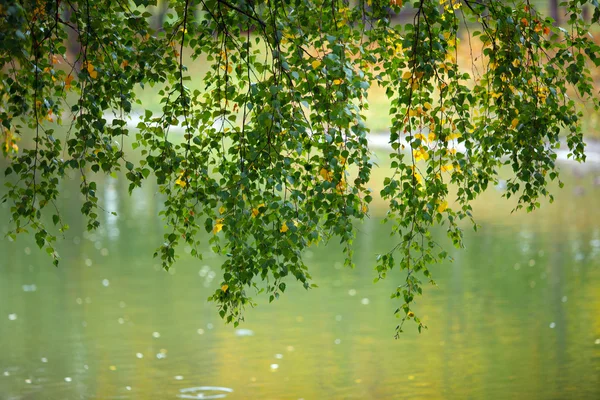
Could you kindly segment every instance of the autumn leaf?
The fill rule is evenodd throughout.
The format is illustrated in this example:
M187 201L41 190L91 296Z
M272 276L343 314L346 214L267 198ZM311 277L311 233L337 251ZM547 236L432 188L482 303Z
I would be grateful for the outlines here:
M258 210L262 207L265 207L265 205L266 204L262 203L257 206L257 207L252 209L252 214L253 218L258 216L260 214L260 210Z
M96 79L98 75L97 71L96 71L94 66L89 62L85 63L85 68L88 72L88 73L91 78Z
M419 147L418 149L414 150L413 151L413 156L415 157L415 161L423 160L425 161L429 159L429 154L427 150L423 147Z
M427 143L429 139L425 135L421 133L417 133L416 135L415 133L415 139L418 139L425 143Z
M463 136L462 135L462 134L458 132L450 134L446 137L446 141L449 141L457 139Z
M289 229L287 223L283 223L281 229L280 227L280 232L283 233L287 232ZM295 220L292 221L292 222L295 227L298 227L299 223Z
M331 182L333 177L332 178L332 173L325 168L323 166L320 171L319 173L323 179L328 181Z
M176 185L178 185L183 188L187 185L187 182L186 181L181 179L182 178L178 178L175 182Z
M217 219L217 220L213 228L213 234L217 235L216 234L221 231L224 225L223 223L223 219Z
M440 214L441 213L445 211L448 207L448 203L446 200L440 201L438 199L437 205L438 203L437 210Z
M65 90L70 90L71 88L71 84L73 80L74 79L72 75L68 75L65 79Z

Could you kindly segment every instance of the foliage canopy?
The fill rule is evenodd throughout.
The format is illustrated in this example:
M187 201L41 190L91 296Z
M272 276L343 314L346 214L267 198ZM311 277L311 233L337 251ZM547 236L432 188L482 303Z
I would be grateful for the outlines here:
M406 5L400 0L335 1L327 0L170 0L170 12L160 31L150 29L150 1L35 0L23 2L0 0L0 111L7 192L2 200L10 202L13 228L9 235L30 231L58 264L54 241L67 227L56 203L61 178L77 175L81 178L82 208L90 231L100 226L96 176L123 170L132 190L155 178L164 199L163 215L168 231L156 253L166 269L175 261L177 248L186 243L197 257L201 238L205 236L215 252L226 255L221 286L212 296L222 317L237 324L257 282L263 280L271 301L285 291L288 274L310 289L311 280L301 252L310 245L335 237L344 244L347 264L351 265L353 224L366 217L373 194L367 189L372 167L364 115L371 85L380 85L390 99L391 176L386 177L380 194L390 206L386 217L399 244L377 258L377 278L383 278L395 267L404 275L392 297L398 300L399 333L407 318L424 327L412 308L414 297L422 291L422 279L431 280L430 265L448 256L431 236L432 225L445 225L454 245L461 246L460 219L471 219L471 201L497 179L498 168L508 164L515 174L507 183L506 197L518 197L518 208L535 209L547 192L547 184L559 176L554 163L561 136L565 137L573 159L585 159L577 97L599 106L589 68L600 66L600 48L589 35L590 24L597 26L600 14L597 1L573 0L565 3L569 29L558 28L526 1L422 0ZM143 111L136 129L128 128L128 115L143 110L138 88L157 85L162 112ZM458 45L461 35L471 51L470 65L458 65ZM209 66L201 76L191 76L185 64L195 60ZM395 23L391 11L411 14L410 22ZM594 9L592 22L582 18L583 6ZM142 159L124 148L126 135ZM189 89L189 81L201 82L202 90ZM182 138L170 132L176 126L185 131ZM77 44L75 53L66 49L69 42ZM457 188L450 199L450 186Z

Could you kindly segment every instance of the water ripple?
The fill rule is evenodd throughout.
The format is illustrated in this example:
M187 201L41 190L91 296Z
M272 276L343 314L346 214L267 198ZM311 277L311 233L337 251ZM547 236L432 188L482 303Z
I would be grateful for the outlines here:
M225 393L232 393L234 389L224 387L204 386L195 387L180 389L181 394L177 395L178 398L187 399L217 399L224 398L228 395ZM205 392L215 392L214 394L212 393L205 394ZM217 393L219 392L226 392L224 393Z

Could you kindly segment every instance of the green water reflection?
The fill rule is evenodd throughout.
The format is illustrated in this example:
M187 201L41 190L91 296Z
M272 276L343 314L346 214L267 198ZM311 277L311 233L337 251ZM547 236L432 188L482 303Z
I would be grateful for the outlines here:
M125 180L105 180L101 201L106 211L117 211L120 217L105 216L102 229L95 234L83 234L75 181L65 183L61 203L72 228L61 245L62 265L56 270L28 237L14 243L0 242L0 388L0 399L169 399L224 395L228 399L399 399L407 398L492 399L600 398L600 187L593 182L600 173L594 169L575 174L566 168L567 187L558 193L556 202L531 215L514 214L494 189L479 201L475 209L482 226L478 234L466 233L467 250L453 252L455 262L432 268L439 287L429 287L417 307L430 329L420 335L410 325L400 340L393 341L395 304L389 298L399 275L374 285L373 255L393 245L377 215L359 227L355 270L344 270L336 246L316 248L306 254L319 288L308 292L290 283L288 292L272 305L259 297L259 307L248 311L241 331L223 324L212 305L204 301L219 285L219 259L208 252L202 262L185 256L169 274L161 270L150 255L162 238L163 223L156 217L161 200L150 186L127 197ZM230 388L233 392L211 390L180 392L200 385ZM7 221L7 209L0 209L0 221Z

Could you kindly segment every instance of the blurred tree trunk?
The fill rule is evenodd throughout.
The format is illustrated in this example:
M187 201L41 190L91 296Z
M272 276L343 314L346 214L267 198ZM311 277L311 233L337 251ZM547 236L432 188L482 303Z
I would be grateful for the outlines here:
M66 46L67 48L67 54L66 56L70 63L71 61L78 71L82 62L78 59L81 52L81 47L79 29L79 25L71 25L76 29L67 28L67 37L68 37ZM62 16L63 20L71 22L71 17L73 13L73 9L69 7L65 7Z
M163 24L168 10L169 2L168 0L159 0L155 9L155 14L153 18L152 27L156 32L162 31Z
M555 25L560 25L559 4L559 0L550 0L549 3L550 15L555 21Z

